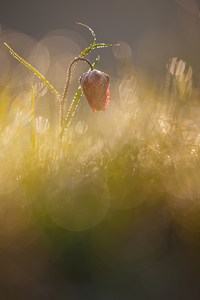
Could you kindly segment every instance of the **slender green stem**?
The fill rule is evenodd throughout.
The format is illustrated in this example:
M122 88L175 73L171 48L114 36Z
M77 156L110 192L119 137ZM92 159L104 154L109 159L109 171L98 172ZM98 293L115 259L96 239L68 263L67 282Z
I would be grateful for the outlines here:
M71 62L69 67L68 69L66 81L62 97L60 102L59 113L60 133L62 130L64 118L64 115L65 105L67 94L69 87L71 77L72 73L72 67L79 61L84 61L88 63L92 71L93 67L92 64L86 59L81 57L77 57Z
M66 129L70 123L73 116L78 105L80 100L83 93L82 89L79 85L79 87L75 95L69 108L66 116L64 120L63 121L63 125L60 132L60 142L62 143L64 135ZM93 64L92 63L91 69L94 69L98 63L100 59L100 57L98 56Z

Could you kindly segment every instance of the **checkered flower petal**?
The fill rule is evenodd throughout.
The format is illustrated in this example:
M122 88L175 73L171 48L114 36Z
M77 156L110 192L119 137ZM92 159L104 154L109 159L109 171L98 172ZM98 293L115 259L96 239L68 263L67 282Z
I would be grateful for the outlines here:
M99 111L105 111L107 108L109 104L110 96L110 91L109 86L110 88L109 80L109 76L105 73L98 70L92 70L83 74L80 79L80 84L86 99L88 102L91 108L94 112Z

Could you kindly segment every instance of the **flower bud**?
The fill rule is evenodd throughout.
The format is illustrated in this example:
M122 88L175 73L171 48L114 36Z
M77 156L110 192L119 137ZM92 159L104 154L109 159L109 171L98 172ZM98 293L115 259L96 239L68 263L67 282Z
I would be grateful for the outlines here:
M109 76L105 73L98 70L92 70L83 74L80 78L80 84L86 99L88 102L91 108L94 112L103 110L104 112L107 108L109 103L110 98L109 81Z

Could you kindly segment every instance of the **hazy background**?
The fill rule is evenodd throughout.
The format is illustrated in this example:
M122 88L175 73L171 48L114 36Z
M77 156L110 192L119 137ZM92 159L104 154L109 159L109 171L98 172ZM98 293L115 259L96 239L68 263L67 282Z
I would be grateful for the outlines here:
M77 21L85 23L92 27L95 31L99 41L109 42L124 41L128 43L132 49L134 62L139 67L149 71L154 74L162 71L168 59L172 57L179 57L192 65L194 73L200 66L198 57L200 50L200 46L199 35L200 31L199 0L130 0L90 1L92 0L79 1L75 0L71 1L60 0L56 1L39 0L31 1L22 0L20 1L1 1L0 22L2 28L11 28L35 37L39 38L51 31L57 29L71 29L80 32L80 30L75 23ZM107 50L108 61L112 60L112 55Z
M9 1L1 0L0 5L0 166L0 300L55 299L86 300L134 300L199 300L200 290L200 200L200 150L199 89L191 88L190 79L179 81L179 77L185 78L188 70L183 61L192 66L193 74L191 85L198 88L200 76L200 20L199 16L200 0L177 0L65 1L61 0L53 1ZM73 137L57 175L52 172L56 168L57 154L48 125L54 128L55 98L49 91L37 97L35 110L38 150L38 166L32 160L30 134L30 85L38 83L38 79L10 55L3 45L5 41L20 55L41 71L58 90L62 91L67 67L72 59L88 46L91 36L86 29L76 25L76 21L86 23L95 31L98 42L121 43L119 48L100 49L91 53L92 61L100 52L101 60L98 67L111 75L111 99L108 111L96 114L92 113L84 98L81 102L73 120L71 130ZM149 83L153 78L157 84L167 73L166 63L173 57L178 57L174 61L174 68L182 70L173 73L173 65L168 73L173 89L161 94L154 91L154 84ZM74 71L69 93L71 100L77 87L77 79L88 66L80 64ZM11 102L8 123L3 121L9 101ZM175 162L176 169L171 168L171 162ZM178 89L181 82L184 89Z

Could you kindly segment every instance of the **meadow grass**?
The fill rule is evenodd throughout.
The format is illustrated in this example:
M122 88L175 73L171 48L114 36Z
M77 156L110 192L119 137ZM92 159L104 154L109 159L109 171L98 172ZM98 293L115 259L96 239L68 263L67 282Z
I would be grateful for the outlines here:
M67 102L66 117L62 131L62 140L60 140L59 107L62 96L38 71L27 65L43 82L42 89L32 84L29 89L12 94L9 84L0 90L0 150L0 201L1 223L0 236L2 247L8 249L11 244L14 250L18 242L23 249L36 249L36 253L42 253L43 249L53 251L53 255L48 253L47 257L63 256L63 270L68 267L69 277L76 280L82 274L80 268L84 270L83 278L90 269L90 276L97 282L104 282L109 274L115 277L117 271L118 277L117 282L123 282L124 272L132 272L150 264L167 249L168 229L175 223L176 234L196 251L200 226L200 208L199 204L200 194L200 171L199 91L193 88L192 79L192 70L181 60L174 58L168 64L165 80L158 86L153 81L134 71L131 75L111 79L111 99L108 111L93 113L82 95L80 86L71 106ZM45 108L38 112L42 92L47 85L49 92L45 93ZM101 46L94 39L89 48L83 51L80 57L84 56L96 45ZM8 46L9 51L23 64L27 67L26 62ZM40 237L49 243L37 248ZM48 264L43 262L42 254L40 270L44 270ZM16 279L18 275L13 273L12 278Z

